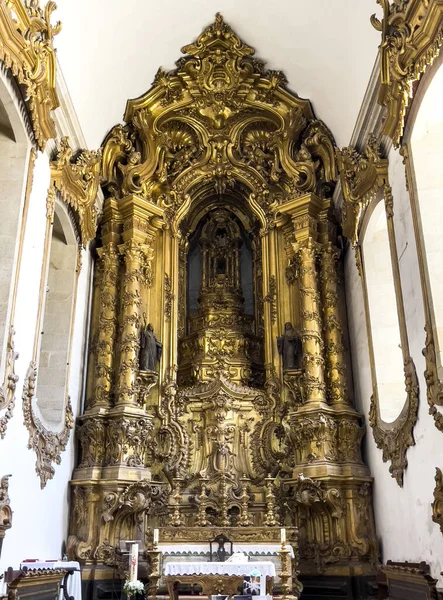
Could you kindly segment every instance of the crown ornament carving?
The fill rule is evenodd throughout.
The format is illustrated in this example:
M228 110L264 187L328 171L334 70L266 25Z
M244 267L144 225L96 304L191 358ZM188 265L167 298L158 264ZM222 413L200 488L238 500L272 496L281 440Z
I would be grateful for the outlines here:
M117 125L105 140L102 163L102 171L105 193L118 199L133 194L142 197L152 205L154 214L160 212L169 225L177 223L189 209L190 198L220 195L228 192L239 193L249 203L265 228L272 220L281 203L305 193L314 192L321 196L332 191L336 178L336 171L333 138L325 124L315 118L310 102L299 98L286 89L286 79L282 71L266 70L264 62L254 57L255 50L242 41L218 13L214 23L205 29L195 42L184 47L183 56L172 71L159 70L154 79L153 86L144 96L128 102L125 116L126 126Z

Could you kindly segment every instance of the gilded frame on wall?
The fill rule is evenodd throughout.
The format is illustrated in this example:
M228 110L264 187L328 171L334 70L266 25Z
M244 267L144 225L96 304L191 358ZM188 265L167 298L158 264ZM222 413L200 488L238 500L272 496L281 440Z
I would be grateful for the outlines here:
M388 178L388 160L381 156L378 140L371 135L362 154L352 147L337 151L337 159L344 200L342 215L343 231L350 238L355 250L358 270L362 281L373 389L369 415L369 422L373 432L375 443L383 452L383 461L392 461L388 471L402 488L404 471L407 466L406 452L409 446L414 445L413 429L417 419L419 396L419 387L414 363L409 353L409 346L398 259L394 221L394 203L392 191ZM377 202L382 201L382 196L384 201L391 259L404 368L406 398L402 409L395 422L387 423L381 418L377 387L374 348L369 307L369 300L362 252L363 232L362 225Z

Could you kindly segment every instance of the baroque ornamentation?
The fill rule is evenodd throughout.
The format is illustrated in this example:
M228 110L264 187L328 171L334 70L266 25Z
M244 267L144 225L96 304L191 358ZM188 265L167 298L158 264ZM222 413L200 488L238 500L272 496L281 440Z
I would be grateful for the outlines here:
M100 178L100 164L101 156L99 152L85 150L74 160L68 137L62 137L55 160L51 162L51 178L55 187L60 193L65 201L70 205L77 215L80 227L83 246L95 236L97 224L97 196Z
M409 101L412 96L412 85L433 61L439 53L443 40L443 5L441 0L432 1L412 0L396 0L392 3L387 0L376 0L383 8L383 17L381 22L374 14L371 19L372 25L381 33L380 56L380 68L381 86L378 102L387 109L383 132L393 140L395 148L399 146L403 130L405 116Z
M436 471L435 480L436 484L434 490L434 501L432 504L432 519L435 523L439 524L441 531L443 535L443 476L442 472L440 468L436 467Z
M261 220L263 227L267 227L278 205L297 194L321 190L324 182L333 182L336 177L333 143L329 131L321 121L315 120L309 103L290 95L285 88L286 80L282 73L266 70L263 62L253 58L254 49L242 42L218 13L214 23L201 34L196 42L183 48L185 56L177 62L177 68L170 72L158 71L152 89L142 98L129 102L125 116L126 126L117 125L110 133L105 144L103 156L103 174L106 187L114 193L141 195L164 212L167 223L173 225L189 205L191 190L211 186L214 194L220 195L235 188L240 179L247 188L246 196Z
M336 151L337 160L344 201L342 209L342 225L344 234L351 240L353 247L357 244L360 226L365 209L375 197L378 190L387 180L388 160L381 157L378 142L374 136L370 136L362 154L350 146Z
M23 405L24 423L29 433L28 448L32 450L36 453L36 465L35 470L40 479L40 484L42 489L45 487L47 482L54 477L55 471L52 463L61 464L61 454L65 449L69 440L71 430L73 427L73 414L69 396L66 404L64 426L61 432L55 433L46 428L35 413L32 406L32 402L35 396L35 392L37 377L37 371L35 362L31 362L27 372L24 384L22 397Z
M9 329L7 344L7 351L5 365L5 372L4 383L2 387L0 387L0 409L5 411L3 415L0 419L0 435L3 440L5 435L8 422L12 416L15 403L15 390L18 377L15 373L15 362L19 356L19 355L15 350L13 338L15 333L12 324Z
M53 43L54 38L59 32L61 28L61 22L51 25L51 16L56 7L55 1L50 0L42 10L37 0L28 3L23 0L11 0L0 4L0 58L20 84L25 85L28 106L30 111L35 138L40 150L43 151L47 140L56 137L55 126L51 116L51 111L55 110L59 105L56 89L56 61Z
M407 399L404 407L393 428L389 429L379 426L380 418L378 404L375 394L371 397L371 402L369 414L369 420L373 433L374 439L378 448L382 449L383 462L390 460L392 465L388 468L392 477L395 478L399 486L403 487L403 475L408 463L407 461L406 454L408 447L415 445L413 434L413 429L416 423L417 419L419 399L419 386L414 363L410 356L404 361L404 369Z
M12 512L10 504L10 499L8 494L9 482L9 478L12 475L6 475L1 478L0 485L0 557L4 538L7 530L11 528L12 524Z

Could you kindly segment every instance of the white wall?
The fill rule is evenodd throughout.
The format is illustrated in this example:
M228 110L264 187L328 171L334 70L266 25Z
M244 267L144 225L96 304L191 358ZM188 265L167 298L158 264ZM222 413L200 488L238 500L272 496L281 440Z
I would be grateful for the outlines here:
M49 164L47 155L39 154L35 167L33 184L26 227L16 306L15 327L16 331L15 344L20 356L16 363L16 373L19 377L16 390L16 404L13 417L9 423L5 439L0 442L0 475L11 473L9 492L13 514L12 528L6 533L0 564L0 573L9 566L17 567L22 558L57 558L61 556L61 546L67 535L68 511L68 485L74 466L74 434L72 430L68 445L62 456L61 466L55 465L55 477L49 481L44 489L40 490L40 480L35 471L35 452L27 449L28 432L24 425L21 398L26 371L32 358L44 241L47 190L49 186ZM84 251L82 271L80 275L76 308L69 391L75 417L79 414L83 375L85 335L91 272L91 260L88 252Z
M422 353L425 339L424 326L424 314L419 271L409 197L406 187L404 166L398 151L392 150L389 157L389 175L394 197L394 219L410 350L411 355L415 363L420 387L420 401L417 425L414 430L416 445L408 449L407 456L409 464L404 476L404 487L400 488L389 472L389 463L382 463L382 453L375 445L371 430L367 422L372 389L366 326L361 282L356 268L354 252L350 249L346 256L345 277L356 403L357 407L365 416L368 428L364 443L367 462L374 478L374 506L377 532L381 542L383 563L388 560L417 562L424 560L430 564L432 575L440 580L438 586L443 583L440 573L443 569L443 537L437 524L433 523L431 505L433 498L435 466L443 467L443 434L436 429L433 419L428 413L424 375L425 363Z

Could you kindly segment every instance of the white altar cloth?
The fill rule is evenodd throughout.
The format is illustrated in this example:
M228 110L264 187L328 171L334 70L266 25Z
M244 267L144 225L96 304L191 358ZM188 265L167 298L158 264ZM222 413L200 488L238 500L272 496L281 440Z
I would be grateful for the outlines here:
M67 594L75 599L73 600L81 600L82 598L81 577L80 566L78 562L74 561L62 561L50 562L41 561L37 562L24 562L20 564L20 569L26 568L30 570L37 569L75 569L74 573L68 577L67 584ZM63 591L62 588L60 591L59 600L64 600Z
M177 554L190 555L194 553L199 554L209 553L210 547L208 543L204 544L197 544L189 543L185 545L181 543L169 544L160 542L158 545L159 550L164 554L177 555ZM233 552L242 552L246 554L257 555L278 555L278 553L281 549L281 544L247 543L240 543L242 544L233 543ZM294 552L291 545L286 545L291 557L294 557Z
M274 577L276 573L274 564L269 561L250 561L239 563L217 562L170 562L165 565L164 572L165 576L196 575L220 575L249 576L255 571L260 572L260 595L266 595L266 577Z

